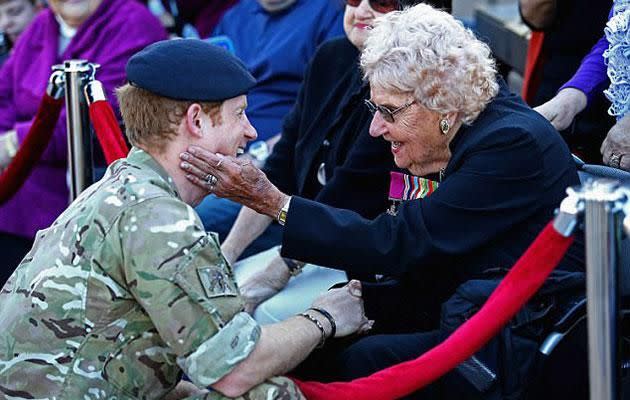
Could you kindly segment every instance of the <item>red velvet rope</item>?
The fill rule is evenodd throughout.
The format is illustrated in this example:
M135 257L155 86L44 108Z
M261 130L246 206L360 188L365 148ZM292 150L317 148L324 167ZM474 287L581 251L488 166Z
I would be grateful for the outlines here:
M19 190L30 174L33 168L47 147L53 134L55 126L59 117L63 103L63 99L55 99L45 94L41 101L34 121L26 137L19 147L19 150L5 171L0 176L0 206L7 201Z
M333 400L348 399L377 400L396 399L410 394L424 387L438 379L474 354L496 335L499 331L539 289L562 258L573 241L573 238L566 238L557 233L551 222L543 231L505 277L481 309L441 344L414 360L399 364L365 377L349 382L324 383L295 381L305 396L310 400Z
M129 150L123 136L112 108L107 100L101 100L91 104L89 108L90 117L98 139L103 150L107 163L110 164L118 159L126 157Z

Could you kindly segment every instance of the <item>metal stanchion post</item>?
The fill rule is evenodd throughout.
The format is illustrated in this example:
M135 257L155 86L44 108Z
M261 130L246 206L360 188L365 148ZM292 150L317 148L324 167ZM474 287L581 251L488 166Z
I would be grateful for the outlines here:
M619 244L622 238L622 225L630 235L630 189L621 187L615 180L600 179L588 182L580 188L567 190L569 195L562 203L554 224L559 233L572 231L578 220L575 216L583 215L585 225L588 340L590 400L617 400L619 396L620 369L619 326L620 322L619 303ZM557 344L558 338L553 338L542 347L552 349Z
M83 91L86 84L93 79L97 66L85 60L68 60L61 66L55 66L53 70L65 72L65 92L68 134L68 145L70 180L70 201L74 200L87 186L92 183L93 169L92 149L91 130L87 103Z
M620 240L620 219L621 203L625 198L625 194L619 189L617 181L599 180L584 186L583 193L585 213L587 281L587 305L589 361L590 399L603 400L617 400L619 395L619 347L618 337L619 319L618 296L618 267L617 240Z
M627 236L630 236L630 188L629 188L627 189L626 190L626 203L624 207L624 211L625 217L623 221L623 227Z

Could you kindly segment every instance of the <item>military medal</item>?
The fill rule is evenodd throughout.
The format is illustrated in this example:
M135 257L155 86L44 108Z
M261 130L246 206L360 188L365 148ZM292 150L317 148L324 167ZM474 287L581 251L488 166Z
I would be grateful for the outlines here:
M393 202L387 211L387 213L396 216L399 204L405 201L425 198L433 193L438 187L440 183L424 178L392 171L390 174L390 181L389 200Z

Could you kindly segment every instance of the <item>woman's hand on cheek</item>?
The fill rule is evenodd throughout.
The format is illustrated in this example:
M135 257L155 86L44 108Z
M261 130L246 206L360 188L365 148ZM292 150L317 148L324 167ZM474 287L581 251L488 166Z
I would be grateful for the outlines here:
M219 197L227 198L244 205L258 212L275 218L279 209L283 206L287 196L283 194L267 179L266 175L252 164L251 160L242 159L230 156L215 154L197 146L191 146L188 150L180 155L181 161L180 166L185 172L188 180L208 193L213 193Z

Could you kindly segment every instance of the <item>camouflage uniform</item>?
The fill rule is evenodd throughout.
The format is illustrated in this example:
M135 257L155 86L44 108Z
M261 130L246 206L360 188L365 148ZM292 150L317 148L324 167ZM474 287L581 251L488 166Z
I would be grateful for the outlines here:
M217 238L206 233L195 211L181 200L172 179L149 154L134 148L128 158L114 163L104 178L84 192L48 229L38 232L34 245L0 293L0 398L103 399L158 399L168 393L180 379L183 371L197 386L206 387L218 381L251 353L260 337L260 328L250 316L242 311L243 305L230 267L221 254ZM300 392L289 379L278 377L263 383L247 394L247 398L302 398ZM200 398L223 398L214 392Z

